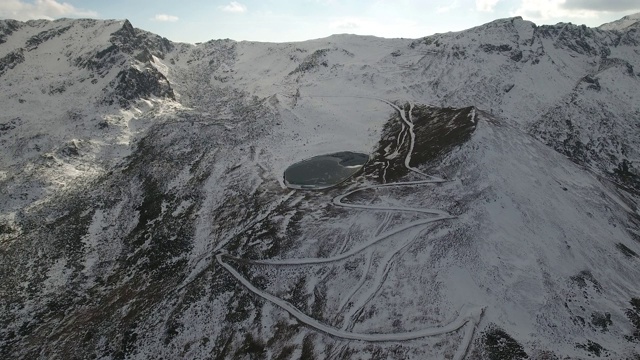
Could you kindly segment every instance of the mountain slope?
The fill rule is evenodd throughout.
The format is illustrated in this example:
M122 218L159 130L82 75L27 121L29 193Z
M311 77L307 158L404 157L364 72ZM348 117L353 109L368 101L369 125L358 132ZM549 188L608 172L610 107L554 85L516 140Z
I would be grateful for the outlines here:
M610 31L563 24L542 27L513 17L468 30L411 40L342 35L300 43L272 44L216 40L197 45L177 44L132 27L128 21L69 20L20 22L0 20L1 119L0 222L1 277L0 355L10 358L211 358L444 358L448 359L638 357L640 304L638 179L638 40L634 25ZM372 158L361 174L334 188L316 192L286 189L281 177L286 166L310 156L343 150L366 152Z
M613 30L624 31L628 28L632 26L637 26L640 19L640 13L635 13L637 14L632 14L624 17L616 21L615 21L601 25L599 28L603 30Z
M143 35L144 42L136 39L136 32L128 21L69 20L16 22L3 20L0 24L5 36L0 48L0 77L3 83L3 114L0 141L4 150L0 156L1 177L9 181L13 194L2 194L6 203L16 202L15 208L19 208L50 192L64 188L68 181L78 178L92 177L104 172L128 153L131 140L135 135L136 127L147 128L144 124L137 125L133 120L141 109L129 106L132 101L143 97L151 100L140 104L144 110L157 106L157 100L174 98L173 90L162 73L153 66L153 53L160 55L170 43L154 35Z

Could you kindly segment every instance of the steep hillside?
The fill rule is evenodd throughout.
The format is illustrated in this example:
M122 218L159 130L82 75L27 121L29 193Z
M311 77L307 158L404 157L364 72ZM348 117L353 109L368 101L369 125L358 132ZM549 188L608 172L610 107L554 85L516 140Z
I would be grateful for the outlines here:
M21 22L2 20L0 24L3 40L0 44L0 78L2 82L2 118L0 122L0 143L3 149L0 155L0 181L6 182L11 191L2 195L2 201L15 211L44 196L73 185L73 179L85 180L102 174L128 154L132 140L139 129L149 127L136 121L139 113L178 105L167 101L175 98L173 90L163 74L155 67L154 56L160 56L174 46L168 40L134 29L128 21L67 20ZM138 98L145 101L133 104Z
M638 25L632 17L596 29L568 24L541 27L518 18L504 19L458 33L438 34L415 40L338 35L299 43L274 44L215 40L196 45L175 43L134 27L127 21L68 20L19 22L0 20L0 241L0 356L4 358L209 358L472 359L635 358L640 356L640 186L638 165L640 137ZM362 173L338 186L320 191L286 189L281 176L290 163L335 151L359 151L371 156Z

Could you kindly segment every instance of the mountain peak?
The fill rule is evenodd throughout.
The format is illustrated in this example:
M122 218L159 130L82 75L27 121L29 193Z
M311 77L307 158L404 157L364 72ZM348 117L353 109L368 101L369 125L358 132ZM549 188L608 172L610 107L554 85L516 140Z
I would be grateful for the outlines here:
M128 19L125 19L123 23L122 29L123 29L132 33L136 32L135 31L134 28L131 23Z
M484 25L495 24L512 24L519 21L526 21L520 16L516 16L514 17L510 17L497 19L490 22Z

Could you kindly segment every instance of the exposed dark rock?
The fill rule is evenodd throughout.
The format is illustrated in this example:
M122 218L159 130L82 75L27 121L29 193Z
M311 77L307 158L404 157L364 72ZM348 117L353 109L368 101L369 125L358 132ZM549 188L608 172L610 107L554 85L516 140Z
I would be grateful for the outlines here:
M588 75L584 77L580 80L588 84L587 89L596 91L600 91L601 90L601 86L598 78L595 78L591 76Z
M173 49L173 45L168 39L140 30L134 28L128 20L125 20L122 27L111 35L110 41L110 45L90 56L83 56L79 57L74 60L74 65L94 71L101 76L105 76L114 65L119 64L123 64L127 58L132 58L140 62L147 64L153 61L153 56L163 59L166 53Z
M576 347L584 350L596 356L600 357L606 350L599 344L593 341L589 340L588 339L586 344L577 344Z
M0 135L2 135L7 132L16 128L16 127L20 122L20 118L15 118L8 122L4 123L0 123Z
M626 159L622 159L617 168L612 171L613 175L625 188L630 189L635 192L640 193L640 176L638 173L638 169L634 167L632 163Z
M625 336L628 341L639 342L640 344L640 298L632 298L630 301L632 308L626 310L625 313L633 326L633 331L631 335Z
M320 49L307 56L297 68L292 71L289 75L292 75L298 73L303 73L317 68L320 66L328 67L328 63L325 58L330 49Z
M126 61L126 57L120 53L118 47L114 45L112 45L96 53L95 57L78 57L73 61L74 65L83 68L85 68L93 72L98 76L103 77L117 64L124 64Z
M5 74L8 70L12 69L17 65L25 61L23 51L24 53L23 49L19 49L11 52L7 54L7 55L0 59L0 77Z
M596 40L595 37L595 30L594 30L583 25L579 26L571 24L566 24L562 28L562 30L559 34L555 44L557 46L563 46L580 54L586 54L595 56L599 54L599 47L595 45Z
M19 22L19 21L7 19L8 20L0 20L0 44L2 44L6 42L6 38L21 27L23 23Z
M69 157L76 157L80 156L81 146L84 145L81 141L80 143L76 141L70 141L63 147L58 151L58 154L62 156Z
M121 29L113 33L110 42L119 48L124 53L136 56L142 60L139 61L151 61L151 54L157 57L163 59L165 54L174 48L173 43L167 39L145 31L134 28L128 20L125 20Z
M604 332L608 331L608 326L612 325L613 323L611 319L611 315L610 313L606 313L594 312L591 316L591 322L593 326L600 328L600 330Z
M412 166L429 164L458 146L469 140L475 128L477 119L470 120L476 109L472 107L459 109L451 108L439 108L420 105L413 108L414 131L416 135L416 141L412 157ZM365 172L381 181L394 181L407 174L408 170L404 165L404 159L409 150L407 141L401 144L400 148L396 150L397 137L403 127L403 123L399 114L395 114L384 126L381 138L369 162L365 167ZM391 160L387 160L387 151L391 153L398 151L401 155ZM408 109L408 104L404 107Z
M620 37L619 42L621 45L630 46L639 46L640 44L640 27L636 26L637 27L631 27L627 28L627 31Z
M432 45L432 44L439 48L440 44L440 43L437 39L436 35L425 37L424 38L412 41L410 45L408 46L412 49L414 49L418 46L422 44L427 46Z
M632 258L637 258L638 256L638 254L625 245L621 243L617 243L616 246L617 249L623 254L627 257Z
M26 41L25 47L29 51L36 49L39 45L48 40L55 37L62 35L72 27L72 25L61 28L53 29L41 32L33 36Z
M135 68L130 68L126 70L122 70L108 86L114 89L112 94L103 101L111 106L115 101L122 107L128 107L132 101L153 96L164 98L176 99L172 88L165 76L152 67L149 67L141 71Z
M479 46L483 51L488 53L497 52L507 52L512 50L512 49L511 45L505 44L499 45L487 44L483 44Z
M575 275L570 278L572 282L576 284L580 289L587 289L588 285L591 284L591 287L598 293L602 293L602 287L589 270L582 270L579 274Z
M632 76L634 76L634 70L632 65L628 62L624 60L616 58L603 58L600 63L598 71L603 71L613 67L618 67L622 68L625 74Z
M523 346L510 335L500 328L494 327L486 331L482 336L483 358L490 360L524 360L530 358L524 350Z

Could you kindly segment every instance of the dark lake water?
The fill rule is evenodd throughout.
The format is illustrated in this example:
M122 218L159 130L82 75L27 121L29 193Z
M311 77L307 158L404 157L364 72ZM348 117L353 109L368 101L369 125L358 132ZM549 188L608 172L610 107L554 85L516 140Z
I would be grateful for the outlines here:
M284 175L285 184L290 188L303 189L325 189L336 185L346 180L360 171L370 157L366 154L350 152L338 152L338 153L316 156L294 164L285 170Z

